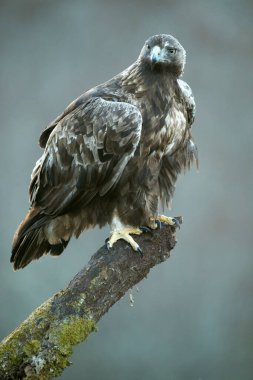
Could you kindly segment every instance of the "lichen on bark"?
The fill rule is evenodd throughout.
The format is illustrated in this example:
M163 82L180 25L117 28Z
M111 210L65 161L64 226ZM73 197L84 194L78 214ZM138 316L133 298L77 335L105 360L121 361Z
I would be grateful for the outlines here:
M119 241L109 253L104 245L92 257L87 266L76 275L67 287L57 293L33 312L29 317L6 338L0 344L0 380L29 379L47 380L59 376L70 363L70 357L75 345L85 340L96 328L96 324L112 305L116 302L131 288L146 276L151 268L167 259L176 242L175 229L170 225L159 230L136 237L136 240L144 252L143 258L132 250L125 242Z

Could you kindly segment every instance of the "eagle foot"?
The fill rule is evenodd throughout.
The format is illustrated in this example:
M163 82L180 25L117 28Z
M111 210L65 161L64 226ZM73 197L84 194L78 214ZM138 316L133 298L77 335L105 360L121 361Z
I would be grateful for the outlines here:
M142 234L143 230L142 228L130 227L125 227L121 229L113 231L112 232L110 236L106 241L107 249L110 250L117 241L121 239L127 242L133 249L135 251L143 255L143 253L140 247L135 241L130 234L138 235Z
M164 215L160 215L156 218L150 218L150 227L153 229L162 228L163 225L169 225L180 228L180 224L181 225L183 221L183 217L182 216L174 217L169 217Z

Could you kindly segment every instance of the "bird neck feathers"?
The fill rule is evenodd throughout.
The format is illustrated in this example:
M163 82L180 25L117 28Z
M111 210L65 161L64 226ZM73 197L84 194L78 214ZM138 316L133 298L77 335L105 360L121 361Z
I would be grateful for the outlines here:
M165 88L167 92L171 92L175 88L175 84L177 81L177 77L174 72L166 70L152 70L148 67L138 60L132 65L122 73L122 84L128 91L136 94L137 95L151 90L158 87Z

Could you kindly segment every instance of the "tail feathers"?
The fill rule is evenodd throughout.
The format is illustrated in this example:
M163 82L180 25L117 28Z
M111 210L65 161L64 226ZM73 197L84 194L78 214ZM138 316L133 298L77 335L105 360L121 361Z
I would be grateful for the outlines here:
M34 210L30 210L24 220L19 227L14 237L12 249L11 261L15 270L23 268L27 265L33 260L39 259L43 255L49 253L57 256L61 254L69 242L62 239L59 243L53 245L49 243L46 237L44 232L44 228L50 221L48 217L39 213Z
M20 236L20 238L17 238L13 247L12 252L11 261L15 270L23 268L27 265L33 260L38 259L44 254L48 253L51 247L47 240L43 238L41 229L36 229L28 232L23 236Z

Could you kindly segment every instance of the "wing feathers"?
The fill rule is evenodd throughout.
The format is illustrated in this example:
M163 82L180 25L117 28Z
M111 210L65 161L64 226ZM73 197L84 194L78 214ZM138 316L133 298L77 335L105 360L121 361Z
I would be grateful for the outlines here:
M38 163L33 173L30 189L31 200L42 209L45 214L55 217L64 213L73 208L88 204L96 194L103 196L113 188L120 178L125 167L132 156L138 144L141 135L142 119L140 112L136 107L127 103L110 101L99 98L94 98L86 103L81 105L71 113L61 119L51 134L45 149L44 156Z

